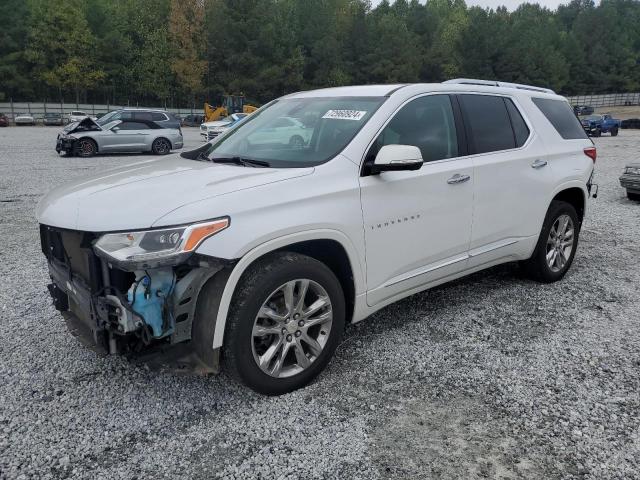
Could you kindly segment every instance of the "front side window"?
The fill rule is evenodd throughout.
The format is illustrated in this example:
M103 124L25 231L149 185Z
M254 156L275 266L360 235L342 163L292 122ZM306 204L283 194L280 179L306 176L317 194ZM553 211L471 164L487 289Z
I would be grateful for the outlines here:
M276 100L250 115L212 143L206 154L211 160L232 158L236 157L264 162L273 167L303 167L316 165L326 162L344 149L386 99L385 97L320 97L318 98L293 98Z
M503 97L487 95L461 94L459 98L464 114L470 150L471 154L478 154L515 148L516 144L509 114Z
M459 156L457 134L451 102L449 95L428 95L413 100L401 108L380 134L374 144L367 157L368 162L374 157L382 146L393 144L417 146L421 150L423 159L425 163Z

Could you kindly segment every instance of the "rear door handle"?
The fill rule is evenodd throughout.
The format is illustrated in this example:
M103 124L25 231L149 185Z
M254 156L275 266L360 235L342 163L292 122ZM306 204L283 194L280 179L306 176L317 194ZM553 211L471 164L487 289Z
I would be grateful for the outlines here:
M536 159L531 165L532 168L537 169L541 168L547 165L548 162L545 160Z
M468 175L455 174L455 175L447 180L448 185L449 184L458 184L463 183L469 180L470 180L470 176Z

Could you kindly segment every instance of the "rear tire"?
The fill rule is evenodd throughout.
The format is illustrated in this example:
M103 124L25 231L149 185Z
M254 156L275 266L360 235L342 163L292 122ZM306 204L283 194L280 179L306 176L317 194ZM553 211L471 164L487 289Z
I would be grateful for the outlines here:
M171 153L171 144L168 139L162 138L156 138L152 144L152 152L156 155L165 155Z
M77 141L75 148L75 154L80 157L86 158L94 156L98 150L97 145L95 141L89 138L82 138Z
M611 136L614 137L618 135L618 128L615 128L611 130Z
M551 283L562 279L572 264L578 244L580 224L575 208L569 203L562 201L553 201L548 209L536 247L531 258L521 264L526 275L533 280L544 283Z
M223 369L235 378L257 392L269 395L278 395L293 391L308 384L323 370L330 360L342 337L345 319L345 299L340 283L331 270L324 264L310 257L290 252L277 252L268 255L251 265L241 278L234 294L227 321L222 356ZM313 305L322 305L311 313Z
M631 192L630 193L627 189L627 197L629 200L636 201L640 201L640 194Z

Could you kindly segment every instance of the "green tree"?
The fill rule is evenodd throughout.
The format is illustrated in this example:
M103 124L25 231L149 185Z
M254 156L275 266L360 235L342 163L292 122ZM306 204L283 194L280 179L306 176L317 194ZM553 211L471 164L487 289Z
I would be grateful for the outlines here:
M80 0L30 0L31 20L30 27L28 31L25 58L31 65L38 78L50 86L63 91L73 91L78 103L82 91L93 86L104 78L104 72L95 66L92 55L94 48L94 39L88 27L83 4Z

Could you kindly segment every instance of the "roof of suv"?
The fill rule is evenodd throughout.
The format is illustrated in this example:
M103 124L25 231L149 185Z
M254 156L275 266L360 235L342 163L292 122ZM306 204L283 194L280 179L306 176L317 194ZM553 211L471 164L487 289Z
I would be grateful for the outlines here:
M168 111L163 109L157 108L152 108L132 107L123 107L125 108L116 109L116 111L135 111L154 112L169 113Z
M421 86L427 91L471 91L493 93L512 94L516 92L531 95L549 95L556 96L557 94L549 89L535 86L492 81L465 79L455 79L446 82L440 83L373 85L347 86L304 91L293 93L284 98L292 98L343 97L377 97L388 96L406 87L414 87Z

